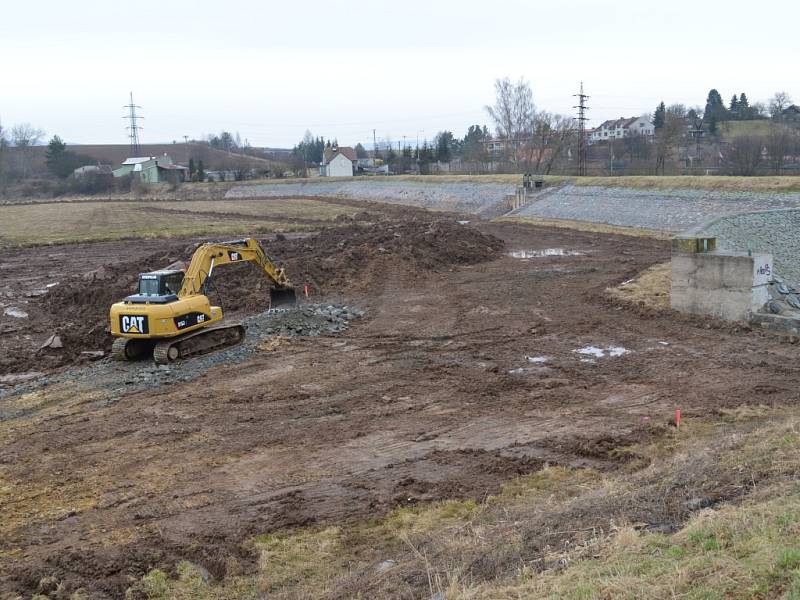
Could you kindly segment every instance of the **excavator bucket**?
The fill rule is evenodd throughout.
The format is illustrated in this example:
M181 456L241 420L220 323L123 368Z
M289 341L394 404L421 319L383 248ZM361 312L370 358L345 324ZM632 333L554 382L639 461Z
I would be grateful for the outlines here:
M281 308L290 308L296 306L297 302L296 293L294 288L286 287L272 287L270 290L270 309Z

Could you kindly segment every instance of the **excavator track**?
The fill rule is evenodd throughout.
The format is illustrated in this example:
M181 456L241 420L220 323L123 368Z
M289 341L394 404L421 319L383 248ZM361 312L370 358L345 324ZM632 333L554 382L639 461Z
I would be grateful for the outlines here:
M209 327L181 336L157 342L154 347L153 356L156 363L161 364L168 364L179 359L197 356L240 344L245 338L245 327L239 323Z
M116 360L137 360L148 354L153 347L154 343L152 340L142 339L134 339L119 337L114 340L112 346L111 355Z

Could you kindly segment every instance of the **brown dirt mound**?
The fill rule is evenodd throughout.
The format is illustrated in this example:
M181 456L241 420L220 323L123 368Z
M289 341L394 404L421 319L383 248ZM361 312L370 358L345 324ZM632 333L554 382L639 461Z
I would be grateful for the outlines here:
M307 284L318 293L362 289L372 286L391 272L421 273L427 271L437 271L459 265L475 264L496 258L505 245L501 240L471 227L461 225L451 219L425 218L414 217L401 221L387 220L368 225L354 223L343 227L327 229L310 238L293 240L279 239L270 244L269 251L287 259L287 269L295 283L300 286Z
M503 246L503 241L450 219L412 218L399 221L395 219L381 220L371 224L352 223L341 227L326 229L311 237L295 239L282 238L264 244L277 263L285 265L299 292L307 283L316 298L372 288L391 272L419 273L440 270L463 264L472 264L495 258ZM139 272L163 268L178 260L189 261L196 245L183 242L165 242L164 249L138 260L108 265L55 287L38 301L45 330L60 335L64 349L42 351L38 357L29 355L10 357L0 365L0 372L21 372L42 364L40 359L46 357L46 367L57 367L75 362L81 358L81 351L110 349L112 340L108 332L108 312L110 305L135 291ZM240 264L217 270L208 291L212 302L222 306L227 315L234 317L265 310L268 306L270 284L252 264Z

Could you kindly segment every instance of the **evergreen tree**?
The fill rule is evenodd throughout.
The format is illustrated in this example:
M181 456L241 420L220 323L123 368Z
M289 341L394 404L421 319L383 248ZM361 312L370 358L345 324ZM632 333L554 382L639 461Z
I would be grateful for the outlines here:
M204 164L202 160L199 160L198 166L197 168L198 180L200 181L204 181L205 177Z
M749 108L749 102L747 97L745 93L743 91L740 95L739 102L739 106L746 109Z
M443 131L438 133L435 139L436 149L436 157L438 161L450 163L451 158L451 152L454 138L452 132L448 131Z
M188 168L189 166L189 171L190 177L194 175L195 171L195 166L193 158L190 158Z
M58 135L54 135L48 144L48 148L45 154L47 167L52 171L54 167L61 159L66 151L66 145Z
M729 111L732 113L737 113L739 106L739 102L738 98L736 94L734 94L731 99L729 107Z
M652 123L653 123L655 129L659 129L663 127L665 120L666 110L665 103L662 101L657 107L654 113L653 119Z
M72 174L76 168L90 164L95 161L89 157L76 154L68 150L66 145L59 136L55 135L49 142L45 157L48 170L53 174L61 178L66 178Z
M709 90L704 113L705 120L710 123L713 119L715 128L717 123L728 119L729 115L721 96L716 89Z

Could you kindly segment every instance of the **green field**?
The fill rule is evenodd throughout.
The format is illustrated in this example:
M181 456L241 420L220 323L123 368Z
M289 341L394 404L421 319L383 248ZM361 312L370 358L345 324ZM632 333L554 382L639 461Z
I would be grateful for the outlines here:
M349 215L359 211L357 207L304 199L277 199L271 200L179 201L121 201L57 202L0 206L0 244L13 245L32 245L74 242L116 240L120 239L191 236L204 234L225 235L241 233L262 233L316 229L340 215Z

